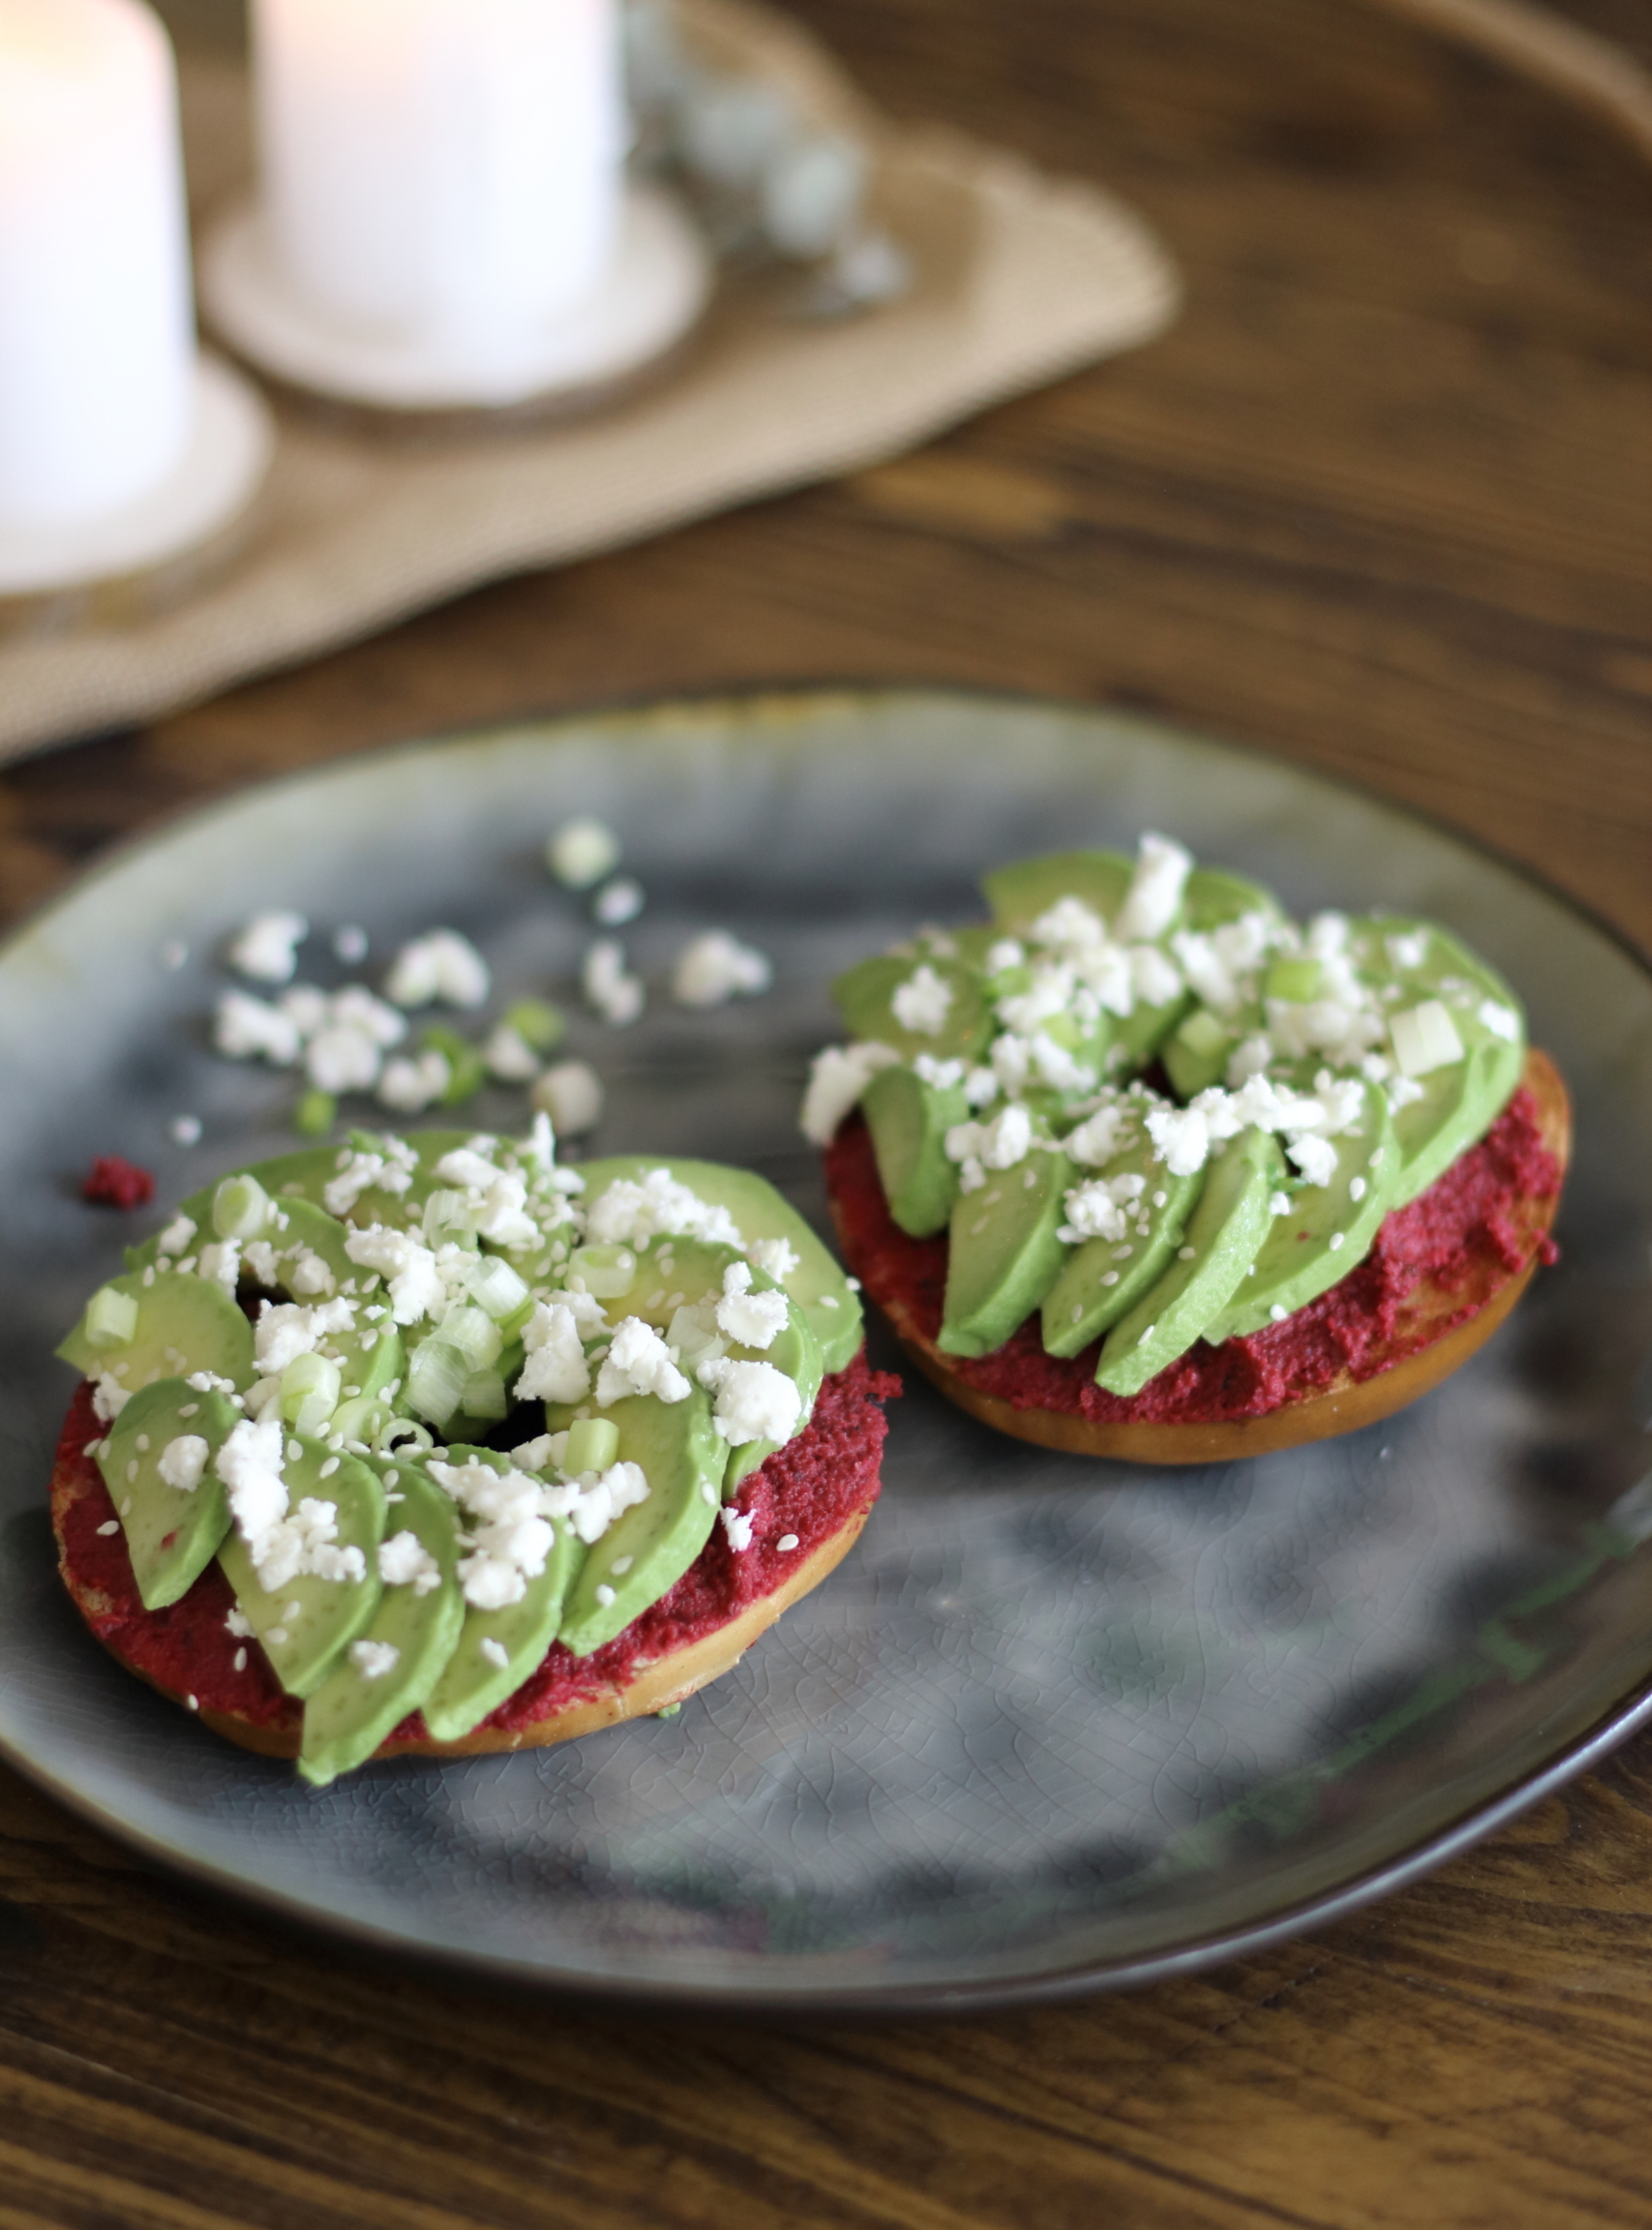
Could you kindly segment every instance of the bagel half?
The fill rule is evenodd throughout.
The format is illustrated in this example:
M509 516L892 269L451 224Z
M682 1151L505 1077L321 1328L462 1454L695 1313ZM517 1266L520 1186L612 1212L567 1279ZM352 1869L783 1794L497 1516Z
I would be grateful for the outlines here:
M1426 1193L1387 1218L1369 1253L1340 1282L1284 1322L1215 1349L1200 1341L1134 1398L1108 1395L1094 1384L1096 1347L1066 1361L1043 1354L1036 1315L992 1355L970 1360L944 1353L937 1343L946 1276L946 1238L916 1240L899 1230L887 1214L865 1124L852 1115L826 1150L826 1180L843 1254L915 1363L958 1407L1010 1436L1060 1451L1147 1463L1195 1464L1258 1455L1355 1431L1409 1404L1460 1366L1503 1323L1541 1262L1555 1258L1549 1236L1571 1150L1571 1109L1564 1082L1547 1054L1531 1050L1517 1093L1485 1138L1461 1155Z
M780 1614L826 1577L856 1540L878 1492L886 1427L881 1404L899 1392L899 1380L868 1370L863 1354L824 1382L808 1427L742 1481L735 1505L754 1520L752 1546L736 1553L720 1526L688 1573L616 1639L582 1660L557 1644L521 1689L459 1741L436 1742L415 1712L393 1731L374 1756L460 1757L545 1746L669 1708L726 1672ZM66 1419L51 1482L50 1506L62 1580L87 1626L117 1662L226 1739L266 1756L295 1760L300 1750L303 1705L281 1689L256 1644L239 1642L225 1625L235 1597L218 1564L211 1565L177 1605L151 1612L141 1605L108 1490L85 1448L100 1435L88 1387L81 1386ZM777 1542L796 1535L797 1548L781 1552Z

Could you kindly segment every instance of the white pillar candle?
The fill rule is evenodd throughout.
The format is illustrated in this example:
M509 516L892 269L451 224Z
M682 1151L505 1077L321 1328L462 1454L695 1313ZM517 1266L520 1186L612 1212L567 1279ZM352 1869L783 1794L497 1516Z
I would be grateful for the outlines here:
M321 311L346 325L424 336L465 333L478 355L576 303L601 279L617 232L625 138L615 0L255 0L255 60L265 225L289 283Z
M194 423L196 371L174 65L165 33L141 0L0 0L0 527L49 527L97 517L145 497L179 465Z

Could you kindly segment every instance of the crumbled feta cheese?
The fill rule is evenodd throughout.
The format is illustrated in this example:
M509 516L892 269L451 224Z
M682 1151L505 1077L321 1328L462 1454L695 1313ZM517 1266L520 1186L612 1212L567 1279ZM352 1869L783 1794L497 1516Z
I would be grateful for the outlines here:
M401 1652L395 1644L379 1640L362 1638L350 1642L348 1653L351 1663L365 1680L377 1680L391 1672L399 1662Z
M1073 1160L1085 1167L1100 1167L1135 1141L1139 1133L1139 1103L1122 1098L1102 1105L1087 1118L1065 1141L1065 1150Z
M951 1090L963 1082L966 1073L964 1062L955 1059L944 1060L926 1053L919 1053L911 1064L914 1072L923 1082L938 1090Z
M593 1070L584 1061L570 1060L554 1065L534 1081L530 1096L533 1106L551 1119L559 1134L572 1137L594 1128L601 1118L604 1102L603 1086Z
M893 1015L902 1028L918 1034L935 1036L943 1030L954 997L953 985L924 963L919 966L912 977L895 988L889 1000Z
M732 1341L761 1350L766 1349L787 1326L789 1311L785 1294L773 1289L751 1291L752 1272L747 1263L737 1262L726 1266L723 1282L723 1296L716 1305L715 1319L718 1329Z
M715 1395L714 1422L717 1431L735 1447L756 1440L787 1441L796 1427L801 1411L801 1394L793 1379L772 1365L715 1357L699 1364L696 1374L702 1384Z
M1111 1180L1096 1177L1066 1191L1065 1198L1066 1220L1057 1233L1062 1242L1075 1245L1094 1237L1116 1242L1124 1239L1129 1226L1130 1213L1146 1190L1145 1176L1126 1172Z
M1096 912L1075 896L1069 894L1059 899L1031 924L1028 934L1032 941L1054 951L1084 954L1109 943L1105 924Z
M376 1095L381 1103L403 1113L417 1114L441 1100L452 1080L451 1064L443 1053L431 1046L414 1057L397 1057L385 1062L377 1082Z
M651 1395L669 1405L688 1398L692 1391L691 1381L677 1369L660 1334L643 1319L632 1315L622 1320L614 1333L608 1355L602 1363L593 1396L599 1407L610 1407L615 1401L635 1395Z
M1426 965L1430 936L1425 927L1413 931L1390 933L1384 941L1390 964L1397 973L1417 972Z
M636 1022L644 1010L646 992L641 979L627 972L624 947L616 940L603 938L589 947L582 966L582 988L588 1003L609 1026L621 1029Z
M569 888L584 889L599 882L617 865L620 856L620 843L608 826L594 817L581 816L563 825L548 842L546 850L547 864L556 878Z
M1296 1163L1309 1187L1322 1188L1334 1181L1338 1165L1338 1157L1335 1146L1328 1138L1309 1132L1289 1141L1286 1149L1287 1155Z
M987 1123L969 1122L949 1128L945 1141L946 1156L955 1162L977 1161L983 1168L1002 1171L1019 1165L1033 1146L1033 1123L1026 1107L1011 1103Z
M800 1126L805 1137L818 1146L826 1146L860 1098L872 1076L885 1067L898 1065L900 1057L892 1047L874 1041L864 1041L846 1046L826 1047L815 1056L800 1115Z
M505 1022L499 1022L482 1047L482 1058L491 1075L501 1082L514 1083L526 1082L538 1075L540 1068L538 1056L517 1030Z
M202 1124L199 1117L192 1113L183 1113L173 1117L167 1126L168 1135L175 1144L185 1147L193 1146L198 1142L202 1133Z
M407 1325L439 1311L446 1303L446 1287L434 1251L406 1231L379 1224L348 1232L345 1250L353 1263L387 1280L393 1315L398 1324Z
M228 1294L234 1295L240 1275L241 1253L240 1244L232 1239L211 1242L201 1249L197 1259L196 1274L209 1281L219 1282Z
M754 996L769 989L773 967L766 954L723 930L710 930L694 939L677 957L673 975L673 995L679 1004L696 1008L707 1008L722 1004L736 995Z
M288 1497L284 1476L284 1441L281 1418L277 1414L255 1422L244 1419L234 1427L213 1459L213 1472L226 1489L231 1516L243 1539L251 1547L285 1516Z
M751 1515L741 1512L731 1506L724 1506L718 1513L730 1547L735 1552L743 1552L751 1547L755 1522Z
M513 1390L516 1400L541 1400L568 1404L585 1400L590 1390L590 1377L574 1311L564 1298L538 1301L522 1334L526 1352L524 1368Z
M647 1172L641 1183L623 1179L612 1185L587 1208L587 1239L594 1244L622 1244L639 1250L658 1236L686 1236L738 1248L743 1244L739 1230L727 1207L703 1200L686 1186L673 1178L668 1168L660 1167Z
M288 1066L298 1058L302 1045L302 1033L292 1017L274 1005L238 990L228 990L217 1001L212 1038L217 1051L230 1059L263 1058L276 1066Z
M376 1041L355 1023L333 1023L322 1029L309 1042L305 1050L305 1070L311 1084L332 1094L371 1090L379 1077L383 1055Z
M1112 928L1119 942L1152 941L1168 932L1181 907L1186 878L1193 865L1192 856L1182 845L1150 831L1142 835L1132 883Z
M1448 1009L1438 1000L1428 1000L1410 1010L1397 1012L1390 1017L1389 1034L1395 1058L1405 1077L1412 1080L1463 1059L1464 1049Z
M1491 1035L1507 1042L1514 1043L1518 1041L1521 1028L1519 1015L1505 1004L1487 997L1480 1005L1477 1010L1479 1020Z
M261 1375L278 1375L301 1355L314 1352L324 1340L353 1330L355 1314L354 1303L342 1295L309 1308L295 1303L262 1303L254 1335L255 1356Z
M380 1142L380 1151L345 1150L339 1159L338 1173L323 1189L323 1205L335 1218L347 1218L364 1191L375 1188L398 1197L406 1193L417 1166L417 1156L405 1140L386 1135Z
M196 1229L195 1221L180 1212L166 1226L160 1235L157 1243L159 1254L175 1258L184 1255Z
M397 956L386 983L386 996L399 1007L419 1007L437 1001L457 1008L473 1009L482 1006L490 994L491 977L487 963L470 941L454 930L442 928L407 943Z
M209 1456L209 1446L205 1439L197 1435L181 1435L167 1443L157 1459L157 1471L162 1480L179 1492L194 1492L197 1489Z
M1210 1153L1211 1139L1207 1115L1194 1105L1184 1109L1165 1106L1149 1110L1144 1121L1155 1147L1155 1159L1163 1161L1171 1175L1189 1176L1204 1168Z
M646 897L641 884L631 877L616 877L606 885L598 894L592 905L592 917L603 926L620 926L637 918L644 910Z
M415 1596L422 1597L440 1584L441 1575L439 1564L411 1529L404 1529L380 1543L377 1552L377 1575L385 1585L409 1585Z
M750 1260L757 1268L781 1283L800 1266L800 1258L788 1240L782 1237L757 1239L747 1250Z
M109 1372L99 1373L94 1390L93 1405L95 1414L101 1422L108 1423L116 1419L132 1396Z
M997 941L987 949L982 963L985 973L990 977L1023 966L1026 954L1024 946L1015 938L1005 938Z
M332 941L333 949L338 958L346 965L357 966L369 953L371 940L365 928L357 924L343 924L335 931Z
M227 950L228 962L237 972L254 980L276 984L288 982L296 970L295 947L309 935L309 923L301 914L285 911L270 911L255 916L244 926Z

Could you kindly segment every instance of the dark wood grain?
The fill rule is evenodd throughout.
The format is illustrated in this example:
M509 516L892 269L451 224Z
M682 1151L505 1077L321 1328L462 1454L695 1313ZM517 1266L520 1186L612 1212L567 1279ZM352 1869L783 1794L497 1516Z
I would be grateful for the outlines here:
M951 122L1122 189L1161 227L1189 278L1189 313L1165 343L994 413L916 457L571 570L497 586L349 652L249 687L154 728L43 757L0 775L0 906L15 919L112 840L256 777L416 731L613 697L778 678L926 678L1044 690L1158 709L1354 778L1491 840L1652 945L1652 186L1627 150L1548 95L1353 0L800 0L887 108ZM962 2025L788 2033L615 2023L358 1966L147 1874L121 1851L0 1773L0 2230L338 2230L555 2225L1136 2226L1644 2225L1652 2216L1652 1742L1642 1742L1433 1880L1306 1943L1136 1997ZM1645 0L1578 0L1575 18L1652 54Z

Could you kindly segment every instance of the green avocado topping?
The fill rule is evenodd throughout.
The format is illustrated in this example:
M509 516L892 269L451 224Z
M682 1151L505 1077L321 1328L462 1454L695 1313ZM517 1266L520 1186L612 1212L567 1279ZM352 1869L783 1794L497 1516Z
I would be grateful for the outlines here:
M442 1130L409 1136L357 1132L344 1149L315 1148L244 1168L194 1195L95 1295L58 1352L91 1377L107 1437L94 1445L148 1607L176 1602L216 1555L236 1594L231 1632L260 1647L286 1693L305 1701L300 1774L319 1786L362 1762L409 1712L422 1709L436 1739L459 1739L522 1684L558 1638L579 1657L609 1643L688 1569L746 1474L807 1425L824 1376L848 1365L862 1340L857 1292L797 1213L759 1177L713 1163L626 1157L564 1169L545 1117L526 1142ZM750 1541L750 1518L727 1511L734 1547Z
M1216 1344L1285 1320L1348 1274L1368 1252L1386 1214L1417 1196L1489 1128L1519 1083L1526 1044L1523 1015L1505 981L1446 930L1410 917L1322 914L1298 924L1264 888L1236 873L1197 865L1180 844L1148 834L1136 855L1074 850L1000 867L982 881L992 919L917 937L847 972L832 987L854 1040L818 1056L803 1110L804 1134L824 1146L852 1107L861 1105L892 1220L917 1238L948 1229L948 1265L940 1347L973 1357L997 1348L1036 1310L1046 1352L1073 1357L1098 1340L1097 1383L1132 1396L1201 1339Z

